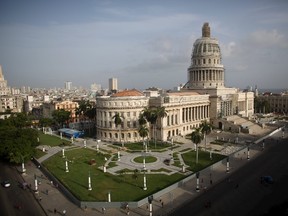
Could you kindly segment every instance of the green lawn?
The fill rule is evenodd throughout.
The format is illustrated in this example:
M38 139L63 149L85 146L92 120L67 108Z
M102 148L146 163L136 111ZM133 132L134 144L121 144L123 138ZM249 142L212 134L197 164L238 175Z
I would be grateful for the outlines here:
M39 137L40 145L56 146L63 145L71 145L70 141L68 141L65 139L61 139L58 137L51 135L45 134L41 132L39 132Z
M182 157L185 163L185 164L189 165L189 167L188 169L194 172L196 172L205 168L225 158L226 156L218 154L212 154L212 161L210 158L210 152L200 151L198 151L198 164L196 164L196 151L192 150L188 152L182 154Z
M46 155L46 153L39 149L35 149L35 152L34 157L37 159L41 158L42 156Z
M152 163L158 160L157 159L157 158L153 156L145 156L145 163ZM134 161L137 163L143 163L144 156L139 156L135 158L134 157Z
M59 153L44 162L44 166L56 177L80 200L95 201L107 201L107 195L110 190L111 192L111 201L137 201L170 185L185 177L181 174L174 174L170 176L158 174L146 174L148 190L144 191L143 188L143 173L138 173L135 177L135 174L112 175L108 173L104 173L98 167L103 165L105 162L104 157L106 156L93 150L81 148L65 152L69 162L69 172L65 173L65 159L61 158L63 154ZM88 191L88 178L89 172L90 170L93 191ZM89 165L90 159L95 159L97 165Z
M171 144L164 142L156 142L156 147L154 141L150 141L148 145L148 150L157 151L167 150L165 149L169 147L171 148ZM145 145L144 147L143 142L138 142L136 143L130 143L125 145L125 142L123 146L127 148L127 150L136 151L140 151L145 150ZM113 145L115 148L122 147L122 144L116 143L118 144L113 144Z

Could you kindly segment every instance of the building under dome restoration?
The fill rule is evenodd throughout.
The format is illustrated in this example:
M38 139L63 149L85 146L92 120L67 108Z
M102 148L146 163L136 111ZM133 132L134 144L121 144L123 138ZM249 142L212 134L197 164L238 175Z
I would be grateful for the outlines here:
M242 117L247 118L253 115L254 111L254 92L243 92L236 88L229 88L225 87L225 71L222 62L221 50L217 39L211 37L209 23L204 23L202 30L202 37L196 40L193 46L191 64L188 68L188 81L179 91L162 93L158 95L149 94L146 90L146 95L134 89L122 91L109 96L100 96L96 97L97 117L96 125L97 131L97 138L102 140L114 142L133 142L142 140L138 132L139 125L138 121L140 113L146 108L151 109L156 109L164 106L166 113L165 117L157 118L156 125L156 131L152 133L154 126L148 124L149 130L149 138L155 138L158 140L166 141L174 137L190 134L205 120L209 121L217 128L239 132L244 126L235 124L237 117ZM122 122L120 126L116 126L113 120L113 116L117 113L121 114Z
M211 37L209 23L204 23L202 30L202 37L196 40L193 46L191 61L191 65L188 69L188 81L183 87L182 91L192 90L197 92L200 94L208 94L210 99L210 119L214 126L224 129L225 121L229 116L236 115L243 117L249 117L253 115L254 111L254 93L247 91L243 92L236 88L229 88L225 87L225 70L222 64L222 57L220 47L217 39Z

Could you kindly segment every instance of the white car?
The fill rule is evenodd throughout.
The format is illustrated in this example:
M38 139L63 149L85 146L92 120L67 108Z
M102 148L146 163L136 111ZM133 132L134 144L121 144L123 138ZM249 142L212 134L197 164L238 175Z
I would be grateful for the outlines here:
M3 187L7 188L11 186L11 184L9 180L6 180L1 183Z

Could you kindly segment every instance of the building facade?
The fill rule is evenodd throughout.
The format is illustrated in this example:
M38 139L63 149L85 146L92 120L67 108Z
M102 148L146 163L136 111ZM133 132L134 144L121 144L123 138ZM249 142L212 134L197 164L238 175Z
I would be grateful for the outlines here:
M176 136L184 136L191 133L196 128L205 120L209 121L216 127L221 129L232 128L237 132L240 126L229 125L228 118L234 115L243 117L247 119L254 114L254 92L242 91L236 88L229 88L225 87L225 70L222 61L222 57L220 47L217 39L211 37L210 28L208 23L204 23L202 30L202 37L194 42L190 66L188 68L188 81L179 91L163 92L158 91L158 94L149 94L149 91L145 91L145 96L137 90L119 92L110 96L100 97L96 97L97 120L96 124L97 132L97 138L107 141L116 142L133 142L141 140L138 133L138 121L140 113L146 108L154 109L164 106L167 116L157 119L156 126L156 134L153 130L150 124L149 129L150 133L149 138L156 136L157 140L166 141ZM120 128L116 128L112 117L118 112L124 120Z
M110 78L109 81L109 91L117 91L118 89L118 83L117 78Z
M268 93L261 95L258 96L258 99L261 101L267 101L267 102L269 106L269 111L275 113L287 115L288 113L288 93L286 92L287 93L276 94Z
M185 91L189 90L198 92L200 94L208 94L210 97L210 119L214 126L219 127L226 118L232 115L237 115L248 118L254 114L254 92L248 91L243 92L236 88L229 88L225 87L225 70L223 65L221 52L218 40L215 38L211 38L211 33L209 23L204 23L202 30L202 37L196 40L193 46L191 61L191 65L188 69L188 81L181 90Z
M138 123L139 116L143 109L149 105L149 99L143 93L137 90L133 89L134 90L127 90L116 93L110 96L98 96L96 99L96 111L97 109L96 118L96 122L97 138L105 141L114 142L138 142L141 138L138 133L139 124ZM122 124L117 127L114 122L113 118L117 112L120 114L122 120Z
M2 71L2 67L0 64L0 96L5 95L11 95L11 91L10 87L7 86L7 80L4 79L4 76Z
M64 100L66 101L52 101L48 103L43 103L42 108L43 117L48 118L52 118L52 114L54 110L58 110L63 109L66 111L68 111L71 113L70 116L70 121L72 122L76 121L76 109L78 108L79 104L76 102L68 100Z

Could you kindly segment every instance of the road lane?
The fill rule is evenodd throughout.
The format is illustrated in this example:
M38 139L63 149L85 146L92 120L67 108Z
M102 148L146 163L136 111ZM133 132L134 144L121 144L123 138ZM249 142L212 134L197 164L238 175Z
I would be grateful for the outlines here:
M277 144L277 140L269 139L263 152L256 157L250 160L248 164L236 170L227 176L227 179L219 183L187 204L178 209L172 214L177 216L186 215L189 211L189 215L198 216L206 215L217 216L231 215L236 216L258 215L268 211L272 206L288 200L288 159L287 155L288 151L288 144L287 140L282 140ZM272 175L276 182L272 185L264 185L260 183L260 175ZM205 208L205 204L209 201L211 201L211 208ZM228 182L228 176L232 180ZM235 188L238 183L239 187Z
M27 189L25 190L21 188L19 183L22 183L23 181L21 177L15 167L0 162L0 168L1 172L0 177L1 181L7 179L11 180L11 185L8 189L1 186L0 193L0 202L1 216L12 216L10 215L21 216L25 215L34 216L44 216L46 215L40 206L35 199L32 193ZM22 208L17 208L20 206Z

